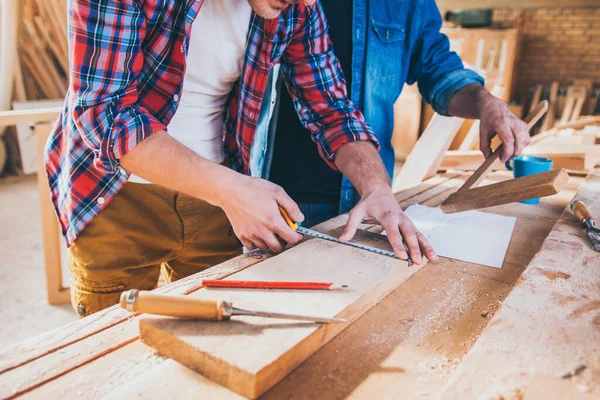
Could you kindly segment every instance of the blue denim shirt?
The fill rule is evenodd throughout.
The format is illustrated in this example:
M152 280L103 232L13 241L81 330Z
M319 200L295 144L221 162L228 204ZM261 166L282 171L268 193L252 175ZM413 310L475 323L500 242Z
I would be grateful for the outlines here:
M351 99L363 113L367 122L371 125L381 144L380 154L391 180L395 162L394 150L391 141L394 124L394 105L405 83L412 84L417 83L424 100L431 104L435 111L443 115L448 115L447 109L450 98L456 91L469 84L484 84L483 78L473 71L464 68L462 62L456 53L450 51L448 38L440 32L442 21L435 0L353 0L353 42ZM277 94L280 89L278 83L279 68L274 68L271 74L251 152L251 175L268 179L276 127ZM343 178L340 202L340 213L348 212L361 199L348 179Z

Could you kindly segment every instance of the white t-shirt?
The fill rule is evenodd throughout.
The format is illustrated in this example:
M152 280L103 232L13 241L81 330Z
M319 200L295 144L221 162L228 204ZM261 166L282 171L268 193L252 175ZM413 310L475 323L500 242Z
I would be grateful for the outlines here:
M173 99L179 102L178 108L167 129L167 133L197 154L208 160L219 163L224 161L223 142L224 107L230 92L241 74L246 48L246 42L251 12L251 8L247 0L205 0L193 24L192 29L181 96ZM151 183L133 174L129 177L129 182Z

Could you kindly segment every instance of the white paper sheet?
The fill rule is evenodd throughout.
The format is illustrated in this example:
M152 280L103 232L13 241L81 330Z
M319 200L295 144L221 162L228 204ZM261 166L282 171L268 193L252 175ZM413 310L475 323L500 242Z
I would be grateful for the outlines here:
M476 211L469 211L451 214L444 214L440 208L434 208L418 205L412 205L404 212L413 222L420 231L429 241L438 255L459 260L480 264L497 268L501 268L517 218Z

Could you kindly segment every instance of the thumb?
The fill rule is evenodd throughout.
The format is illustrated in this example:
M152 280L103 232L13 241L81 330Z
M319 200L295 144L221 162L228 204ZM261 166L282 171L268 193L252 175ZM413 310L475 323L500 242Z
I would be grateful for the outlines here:
M342 234L338 239L342 242L347 242L353 238L359 226L363 219L363 214L355 209L350 212L348 221Z
M300 210L300 209L296 202L287 195L288 194L284 192L276 199L279 206L283 208L294 222L300 222L304 221L304 216Z

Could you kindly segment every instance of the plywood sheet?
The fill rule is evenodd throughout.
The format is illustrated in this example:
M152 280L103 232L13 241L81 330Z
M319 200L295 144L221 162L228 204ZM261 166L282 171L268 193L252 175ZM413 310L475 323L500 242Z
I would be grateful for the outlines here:
M251 280L306 280L338 282L349 285L349 289L341 291L295 291L204 289L190 295L197 297L232 301L234 306L300 314L317 314L321 316L346 318L349 323L323 325L293 321L243 317L227 322L219 323L152 317L142 319L140 323L140 335L143 341L169 357L246 397L255 398L270 388L346 327L351 322L358 318L418 270L417 266L408 267L407 262L339 244L318 239L312 239L279 255L231 276L230 279Z

